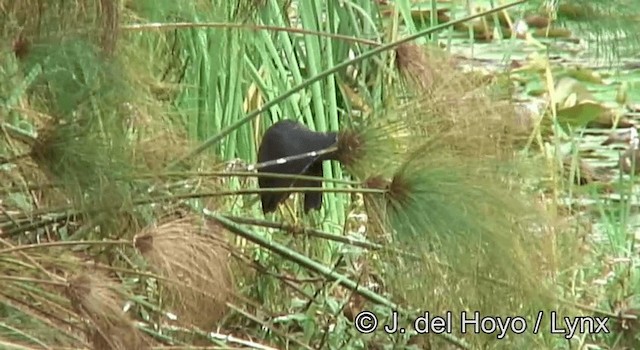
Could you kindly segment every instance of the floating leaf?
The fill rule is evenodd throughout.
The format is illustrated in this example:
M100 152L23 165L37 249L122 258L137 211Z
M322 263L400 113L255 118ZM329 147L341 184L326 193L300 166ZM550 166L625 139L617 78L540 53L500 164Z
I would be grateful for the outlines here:
M578 103L571 107L560 109L557 113L557 118L562 127L569 126L573 128L586 126L588 123L593 122L607 116L609 114L610 110L601 104L593 101L584 101Z

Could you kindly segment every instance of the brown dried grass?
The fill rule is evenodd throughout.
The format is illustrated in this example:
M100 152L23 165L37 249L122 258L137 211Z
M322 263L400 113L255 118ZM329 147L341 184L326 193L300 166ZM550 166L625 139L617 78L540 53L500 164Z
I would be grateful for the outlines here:
M135 326L122 309L124 301L122 297L123 293L119 288L118 284L97 271L87 271L68 278L68 284L65 293L71 302L73 308L86 323L86 334L95 350L116 350L149 349L151 342Z
M226 178L215 176L207 176L203 173L208 171L212 172L224 169L225 164L210 154L205 152L190 158L185 168L172 169L168 168L176 159L180 159L196 147L197 143L189 139L185 132L178 128L171 128L176 122L171 115L164 114L160 109L154 110L152 106L132 106L128 124L139 136L132 148L133 154L133 162L142 168L142 172L158 176L165 174L169 171L175 173L181 169L192 172L198 168L198 173L204 176L189 176L189 179L198 182L194 184L202 191L214 192L224 186ZM219 207L227 199L219 196L212 196L203 199L207 207ZM166 178L157 177L160 182L166 183Z
M516 118L517 114L514 105L509 98L498 98L490 88L498 86L496 77L464 72L457 64L455 60L438 49L429 49L413 44L403 44L396 49L396 68L404 80L407 91L412 94L400 108L414 131L437 139L438 144L464 155L475 156L511 156L513 147L522 140L523 135L511 132L519 122Z
M426 91L430 91L436 81L442 78L439 73L434 64L430 64L431 58L428 51L418 45L409 43L405 43L398 46L395 51L396 55L395 60L396 67L406 82L416 87Z
M209 222L205 222L195 215L188 216L168 221L156 227L146 227L134 239L134 244L153 269L167 280L160 282L165 292L165 300L168 307L178 314L179 322L188 325L194 325L205 331L215 328L227 313L226 303L231 299L235 292L233 276L229 266L229 253L222 226Z
M160 131L147 138L141 140L137 142L134 158L137 164L143 164L151 171L162 171L173 161L182 154L186 154L191 148L191 144L182 138L169 131Z
M120 2L109 0L90 1L82 0L67 2L52 3L46 0L35 0L7 1L1 0L0 5L0 14L11 19L3 28L5 33L21 33L14 34L16 38L21 37L20 41L24 42L30 38L36 38L45 34L49 37L52 32L63 32L70 29L76 29L82 25L90 25L96 28L97 38L105 53L112 53L115 49L118 36L120 14L122 9ZM23 45L17 45L23 50ZM14 43L14 52L17 53Z

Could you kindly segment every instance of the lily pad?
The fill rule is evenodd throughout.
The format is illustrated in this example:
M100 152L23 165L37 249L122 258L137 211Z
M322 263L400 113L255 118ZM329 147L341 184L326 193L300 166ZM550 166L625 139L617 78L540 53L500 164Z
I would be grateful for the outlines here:
M570 107L564 108L557 111L557 118L562 127L570 126L571 128L584 127L589 123L605 117L611 111L599 103L592 101L581 101Z

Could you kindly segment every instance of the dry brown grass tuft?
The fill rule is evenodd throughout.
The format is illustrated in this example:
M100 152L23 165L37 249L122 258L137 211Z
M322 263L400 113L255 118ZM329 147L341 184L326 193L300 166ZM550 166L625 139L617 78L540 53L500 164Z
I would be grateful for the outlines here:
M136 105L132 107L127 123L131 129L137 131L137 137L132 148L133 153L132 158L134 163L142 168L142 172L154 175L166 174L171 164L177 159L181 158L197 146L195 142L189 140L184 131L168 127L166 125L176 125L169 115L162 115L162 110L156 110L149 106ZM186 166L185 171L198 169L198 173L203 176L189 176L191 183L202 191L208 191L212 192L220 189L225 182L225 178L217 176L206 176L206 172L222 171L225 166L224 162L220 161L209 153L204 152L189 159L188 164L180 164ZM226 198L218 196L212 196L203 200L207 207L220 207ZM168 183L166 179L157 179L164 184Z
M193 214L185 217L166 222L156 227L147 227L134 238L134 244L154 270L168 280L161 283L166 292L165 299L169 308L176 312L181 323L197 326L205 331L214 329L227 312L226 302L230 300L235 291L233 278L229 265L229 253L223 230L219 225L204 221Z
M72 276L68 281L68 285L66 289L66 294L78 315L86 321L86 333L95 350L116 350L149 349L150 342L135 326L129 318L123 311L123 299L116 283L112 281L106 276L96 271L91 271Z
M14 51L18 57L25 55L28 47L29 38L36 38L44 34L49 36L52 31L62 32L66 29L77 28L82 24L91 25L97 28L98 37L97 37L105 53L112 53L116 45L121 6L119 1L105 0L94 1L90 0L81 0L69 2L52 3L42 0L23 0L21 1L0 1L0 13L3 17L11 19L4 27L6 33L20 33L20 39L14 42Z
M405 80L416 87L426 91L430 91L435 81L441 79L435 65L427 51L422 47L418 45L410 43L405 43L397 47L395 51L396 55L395 60L396 67Z
M513 146L522 139L522 135L513 132L518 122L515 106L510 100L508 86L503 86L499 77L465 72L454 59L438 49L430 49L411 44L400 45L396 51L396 66L400 75L404 78L408 91L412 94L400 108L412 124L424 134L436 139L441 146L473 157L480 156L510 156Z
M340 133L338 139L338 149L340 162L347 167L353 166L362 156L364 143L361 136L356 132L351 130L347 130Z
M137 141L135 159L136 163L143 164L151 171L161 171L173 161L182 154L186 154L191 148L189 143L183 139L176 136L171 132L164 132L160 131L150 137Z

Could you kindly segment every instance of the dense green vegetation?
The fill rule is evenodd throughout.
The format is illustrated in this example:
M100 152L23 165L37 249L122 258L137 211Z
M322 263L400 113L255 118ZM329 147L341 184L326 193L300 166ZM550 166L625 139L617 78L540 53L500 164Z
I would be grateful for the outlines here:
M640 9L621 0L614 10L594 1L568 0L545 5L526 0L468 8L463 2L235 0L78 0L74 1L0 0L0 118L2 133L0 160L0 349L187 349L191 347L273 349L638 349L638 251L633 226L635 211L634 177L590 168L580 146L585 128L611 129L633 126L640 81L633 66L618 65L637 47L633 35ZM324 188L304 188L299 191L324 191L323 209L304 216L300 196L293 196L273 214L261 214L256 172L251 170L264 129L281 119L296 119L315 131L337 131L340 162L324 162ZM461 332L460 313L477 311L484 316L517 317L524 332ZM452 314L451 332L418 334L410 329L414 319L428 311L432 317ZM608 318L608 332L557 333L567 327L563 317ZM580 37L595 45L579 51L618 67L605 72L587 67L571 49ZM380 322L377 331L363 335L354 324L363 311L374 312ZM394 314L406 332L386 334L381 327L394 323ZM476 56L489 52L491 69L480 68ZM556 56L579 63L562 64Z

